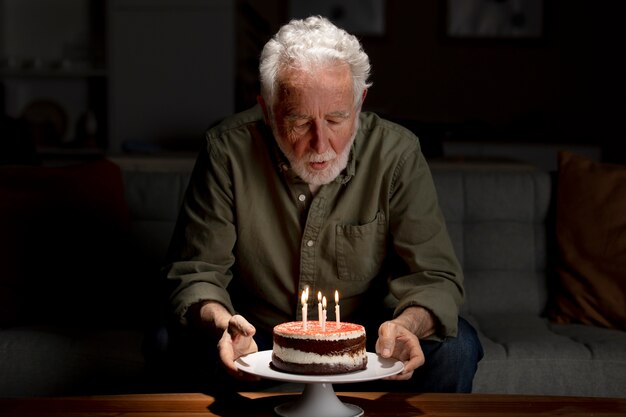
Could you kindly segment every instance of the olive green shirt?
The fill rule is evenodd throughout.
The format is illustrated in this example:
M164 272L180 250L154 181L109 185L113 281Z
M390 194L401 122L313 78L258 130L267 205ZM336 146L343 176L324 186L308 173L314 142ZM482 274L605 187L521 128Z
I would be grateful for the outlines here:
M258 106L226 120L206 133L206 149L199 154L184 200L171 244L168 265L163 269L172 288L170 300L175 314L184 324L186 311L193 304L208 300L220 302L233 313L242 314L254 325L268 332L276 324L301 318L300 293L309 286L308 320L317 320L317 292L321 291L328 299L328 320L334 320L334 291L339 290L342 320L357 322L366 320L382 322L391 318L383 315L385 304L396 315L409 306L421 306L431 311L438 322L437 337L455 336L460 303L463 298L462 273L448 235L429 168L421 152L417 137L402 127L365 112L360 114L360 126L352 148L347 168L333 181L312 194L307 184L294 174L279 150Z

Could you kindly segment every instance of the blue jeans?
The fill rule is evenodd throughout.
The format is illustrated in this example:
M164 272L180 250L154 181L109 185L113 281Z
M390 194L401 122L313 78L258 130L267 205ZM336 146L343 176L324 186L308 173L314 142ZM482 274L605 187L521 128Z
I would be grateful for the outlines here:
M254 391L271 388L281 383L275 381L265 380L249 383L236 380L227 375L220 365L216 349L216 341L204 338L201 333L193 334L181 329L160 327L147 334L145 354L151 373L150 381L156 384L154 390L172 392L205 392L212 394L233 391ZM479 362L483 355L483 350L474 328L464 318L459 318L457 337L447 339L441 342L424 340L420 342L425 358L425 364L417 369L409 381L388 381L382 380L351 384L341 384L340 389L344 391L364 391L437 392L455 392L464 393L471 392L473 379ZM259 350L271 349L271 335L258 335L256 340Z
M419 368L415 370L411 379L406 381L391 381L381 380L342 386L340 390L353 391L376 391L387 392L391 391L412 392L439 392L468 393L472 391L472 385L478 362L483 358L483 349L475 330L465 319L459 317L457 337L447 339L441 342L425 340L419 341L425 357L425 363Z

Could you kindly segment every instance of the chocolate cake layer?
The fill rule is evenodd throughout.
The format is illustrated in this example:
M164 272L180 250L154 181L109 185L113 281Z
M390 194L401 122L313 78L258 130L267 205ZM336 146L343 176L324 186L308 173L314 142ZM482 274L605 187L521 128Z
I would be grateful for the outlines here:
M272 358L271 367L279 371L296 374L311 375L331 375L348 373L366 369L367 363L367 357L365 356L360 364L353 366L348 366L344 364L320 364L316 363L306 364L296 364L283 361L275 355L273 353Z

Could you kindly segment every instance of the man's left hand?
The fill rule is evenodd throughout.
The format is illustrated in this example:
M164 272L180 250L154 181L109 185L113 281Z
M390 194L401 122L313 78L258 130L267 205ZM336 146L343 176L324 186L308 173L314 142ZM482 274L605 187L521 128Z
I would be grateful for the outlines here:
M401 373L385 378L391 380L407 380L411 378L415 370L424 364L425 358L419 342L419 337L426 337L434 333L434 319L431 313L427 310L420 307L409 307L402 312L398 317L392 320L382 323L379 328L378 337L376 344L376 353L385 358L394 358L403 362L404 368Z
M376 352L383 357L387 358L391 357L399 360L404 363L404 368L401 373L385 378L391 380L407 380L411 378L415 369L424 364L424 355L420 346L417 336L404 327L392 321L386 321L379 328L379 336L376 345Z

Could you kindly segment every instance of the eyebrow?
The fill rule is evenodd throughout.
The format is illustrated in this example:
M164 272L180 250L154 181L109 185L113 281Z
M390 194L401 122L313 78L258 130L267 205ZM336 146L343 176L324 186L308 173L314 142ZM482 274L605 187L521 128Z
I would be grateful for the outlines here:
M334 117L346 118L350 117L350 112L346 111L335 111L337 112L332 112L327 115L327 116Z
M287 114L285 117L285 119L290 120L297 120L306 119L310 119L310 117L306 115L293 113L294 114Z
M288 120L295 120L310 119L312 118L308 115L296 113L292 113L294 114L288 114L284 117ZM346 111L334 111L336 112L332 112L325 115L326 117L330 117L349 118L350 114L350 112Z

